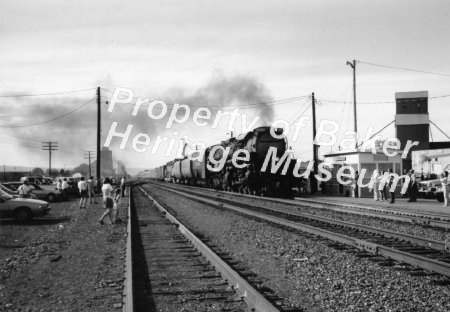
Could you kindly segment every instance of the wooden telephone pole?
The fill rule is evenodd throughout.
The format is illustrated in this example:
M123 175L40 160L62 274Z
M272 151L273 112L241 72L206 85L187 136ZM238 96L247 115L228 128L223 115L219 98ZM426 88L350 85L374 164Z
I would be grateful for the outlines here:
M98 108L97 117L97 152L96 171L96 175L98 180L102 179L101 178L100 174L101 162L101 146L100 148L101 142L101 102L100 87L98 87L97 90L97 110Z

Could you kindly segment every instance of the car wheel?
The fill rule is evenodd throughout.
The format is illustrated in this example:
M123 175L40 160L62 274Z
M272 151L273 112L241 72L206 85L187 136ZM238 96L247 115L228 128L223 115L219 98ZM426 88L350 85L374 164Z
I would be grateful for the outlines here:
M21 221L19 222L24 222L32 219L32 215L29 209L27 208L22 207L17 209L16 208L15 215L16 220Z
M56 196L52 193L53 194L48 194L46 198L48 202L52 202L55 201Z

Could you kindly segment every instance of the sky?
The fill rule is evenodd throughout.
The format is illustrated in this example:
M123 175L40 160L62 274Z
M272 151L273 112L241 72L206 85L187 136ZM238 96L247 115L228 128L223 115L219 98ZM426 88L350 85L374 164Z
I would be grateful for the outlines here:
M211 125L199 127L192 122L193 112L200 107L209 108L214 118L218 109L230 112L237 107L251 119L255 116L262 117L257 126L269 124L278 119L294 122L301 115L311 117L311 95L313 91L317 100L317 120L333 120L340 125L340 139L344 131L353 129L353 75L347 61L357 60L356 79L358 134L363 137L369 127L377 131L395 119L395 92L428 90L430 119L446 133L450 135L450 61L450 3L446 1L222 1L80 1L72 2L50 1L0 1L0 164L48 168L48 154L41 147L43 141L58 142L58 150L52 154L52 168L74 167L85 161L83 157L85 151L96 151L96 87L102 87L102 145L114 121L123 133L129 124L134 126L127 145L121 150L117 138L111 141L114 159L123 161L127 167L150 168L169 162L175 155L165 156L168 148L163 146L154 155L150 151L139 153L132 149L131 142L134 136L140 133L148 134L153 144L157 136L175 138L187 135L193 140L212 145L230 137L226 117L214 130ZM134 104L116 104L112 113L107 110L116 87L129 88L136 98L165 101L170 109L161 121L150 118L144 106L132 117ZM307 159L312 158L312 123L310 119L295 142L287 136L297 156ZM165 128L174 103L190 105L192 113L186 122ZM433 126L433 141L449 140ZM392 125L380 134L394 137L396 128ZM423 71L427 73L371 65L366 63ZM321 154L337 150L335 146L320 149ZM238 117L234 134L242 131Z

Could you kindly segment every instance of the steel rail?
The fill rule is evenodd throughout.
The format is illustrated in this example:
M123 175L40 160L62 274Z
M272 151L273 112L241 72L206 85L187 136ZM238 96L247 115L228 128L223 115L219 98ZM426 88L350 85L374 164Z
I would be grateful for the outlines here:
M244 279L213 251L198 238L187 228L144 190L141 186L140 189L166 217L169 221L176 225L178 229L197 249L216 269L227 281L243 298L249 306L257 311L266 312L277 312L281 311L277 308Z
M412 265L450 277L450 263L441 262L418 255L402 251L381 245L323 229L268 215L264 215L231 205L215 201L207 198L189 194L176 190L158 185L159 187L188 198L214 206L231 210L246 215L305 232L327 238L333 241L352 246L368 252Z
M368 211L373 212L373 215L386 215L387 218L395 218L399 220L405 219L409 219L413 223L429 225L450 229L450 215L441 215L433 213L414 212L403 209L395 208L372 207L367 205L346 203L332 202L326 200L322 200L301 198L297 198L294 200L298 201L305 202L309 204L319 204L329 206L335 206L344 208L351 209L352 212L356 210L364 210L363 214L367 214ZM350 210L332 208L335 210L340 211L344 211L348 212Z
M133 283L133 272L132 267L133 259L132 252L133 248L132 241L132 237L134 232L131 225L132 214L131 211L131 197L132 199L131 187L127 187L127 192L129 197L128 204L128 211L127 234L126 257L125 261L124 276L124 280L123 301L123 312L134 312Z
M262 197L254 195L236 193L232 192L215 190L204 188L200 189L213 193L219 193L242 197L250 198L269 201L277 203L281 203L299 207L315 208L350 213L387 219L405 222L409 223L434 226L446 229L450 229L450 217L434 214L430 214L394 209L387 209L380 207L372 207L363 205L349 204L311 199L299 198L295 198L294 200L278 198ZM189 186L183 185L183 187L194 189L199 189L198 187ZM442 220L437 220L437 218L444 219L448 219L448 221ZM160 185L152 181L151 184Z
M258 206L258 208L271 210L295 217L297 216L306 218L339 226L343 226L352 228L375 234L382 235L386 237L407 241L408 241L414 244L438 250L445 250L447 249L445 241L441 241L425 238L423 238L404 233L400 233L373 227L366 225L328 218L301 212L289 212L274 208L264 208ZM201 194L197 189L188 191L202 196L207 196L211 198L220 197L224 194L217 193L213 195L207 195ZM234 203L251 207L257 207L254 205L245 203L245 204L236 201L232 199L227 199L223 198L223 201Z

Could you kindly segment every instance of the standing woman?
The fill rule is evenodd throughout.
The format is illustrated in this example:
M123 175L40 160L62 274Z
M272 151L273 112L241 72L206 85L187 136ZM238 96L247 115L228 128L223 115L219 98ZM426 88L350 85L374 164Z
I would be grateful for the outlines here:
M81 177L80 181L78 182L78 186L81 199L80 200L79 204L79 208L82 209L86 208L86 203L88 195L88 187L87 183L84 178L85 177Z
M374 196L374 201L380 201L379 196L380 192L379 191L379 173L377 169L375 169L372 176L372 184Z
M441 175L442 188L443 192L444 202L444 206L442 207L446 207L448 206L450 182L448 177L449 175L448 171L444 171Z
M103 225L104 223L104 218L108 216L111 222L111 214L114 206L113 193L113 189L111 185L111 182L109 178L105 178L102 188L103 198L103 205L106 210L99 220L99 223Z

